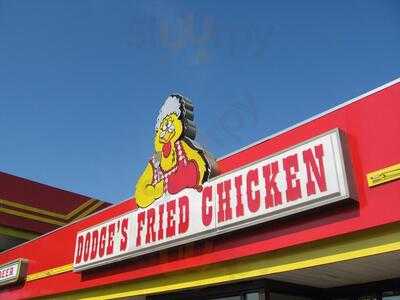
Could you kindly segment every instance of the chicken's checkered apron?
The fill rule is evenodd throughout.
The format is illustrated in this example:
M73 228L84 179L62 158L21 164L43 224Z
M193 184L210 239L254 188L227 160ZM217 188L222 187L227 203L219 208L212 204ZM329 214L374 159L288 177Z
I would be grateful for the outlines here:
M153 175L152 185L154 186L155 185L161 181L164 181L164 193L166 193L168 188L168 181L169 177L177 171L178 167L182 164L186 166L188 162L187 158L186 153L185 153L180 141L176 141L174 145L177 155L177 164L170 170L164 173L162 169L161 170L159 159L158 160L154 154L150 162L152 165L154 170Z

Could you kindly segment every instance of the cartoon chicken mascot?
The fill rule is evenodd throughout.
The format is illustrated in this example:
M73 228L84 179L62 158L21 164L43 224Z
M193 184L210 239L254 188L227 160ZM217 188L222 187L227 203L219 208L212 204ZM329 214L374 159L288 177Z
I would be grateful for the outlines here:
M168 97L159 112L155 128L154 145L155 151L138 181L136 185L135 196L136 202L138 206L143 208L147 207L166 193L171 194L175 194L187 188L191 188L201 192L202 184L210 178L215 172L215 162L209 154L201 147L194 142L196 131L193 112L193 105L189 100L178 94L173 94Z

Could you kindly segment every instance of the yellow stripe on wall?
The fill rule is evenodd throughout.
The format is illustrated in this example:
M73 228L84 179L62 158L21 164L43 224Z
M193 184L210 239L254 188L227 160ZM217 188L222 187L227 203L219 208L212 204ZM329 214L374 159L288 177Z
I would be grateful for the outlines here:
M400 163L394 165L378 170L368 173L367 176L368 186L371 187L382 184L388 182L400 179Z
M345 236L303 245L269 253L203 267L156 276L140 280L108 286L84 290L62 295L52 296L46 299L84 299L88 300L113 299L163 293L186 289L250 279L267 276L267 275L322 265L400 250L400 223Z
M41 214L46 216L58 218L66 221L82 210L87 207L95 201L97 200L93 199L90 199L67 214L63 214L57 213L47 210L42 209L19 203L16 202L3 199L0 199L0 206L5 205L12 207L19 208L24 210Z
M14 210L12 209L1 207L0 208L0 212L2 212L13 215L26 218L45 223L47 223L55 225L62 226L66 224L66 222L64 222L48 218L23 212Z
M60 274L74 270L72 264L68 264L66 265L54 268L39 272L27 275L26 281L31 281L40 279Z
M86 210L81 214L76 216L76 217L73 218L73 220L76 220L84 217L95 211L97 209L104 203L102 202L99 201L99 202L95 204L91 207Z
M93 203L93 202L98 201L100 203L104 203L99 200L97 200L92 198L88 200L80 206L79 206L69 213L66 217L68 220L72 218L75 219L77 218L75 217L74 216L79 212L80 212L87 207Z
M15 229L10 227L0 225L0 235L4 235L18 238L26 240L30 240L40 235L41 234L33 233L28 231Z

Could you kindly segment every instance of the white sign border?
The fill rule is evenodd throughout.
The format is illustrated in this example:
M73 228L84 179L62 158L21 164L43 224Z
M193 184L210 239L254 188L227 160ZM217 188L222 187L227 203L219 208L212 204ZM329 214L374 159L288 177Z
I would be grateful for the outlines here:
M290 207L290 209L284 210L279 212L275 212L271 215L264 215L257 219L223 228L217 229L201 234L190 237L184 237L158 245L151 246L142 250L138 250L131 253L125 253L100 261L89 263L83 266L76 267L72 268L74 272L79 272L101 266L106 265L144 255L205 239L267 222L293 215L338 202L347 199L357 202L356 192L352 172L353 170L349 156L347 140L344 132L338 128L335 128L319 135L267 156L212 178L206 183L208 183L255 164L311 142L325 136L332 134L336 134L338 143L332 146L338 150L339 161L336 169L341 170L343 174L337 174L339 183L341 181L341 187L345 187L343 193L333 197L322 200L319 197L317 201L302 203L297 207ZM101 225L129 214L133 212L129 212L84 229L84 231L101 226Z

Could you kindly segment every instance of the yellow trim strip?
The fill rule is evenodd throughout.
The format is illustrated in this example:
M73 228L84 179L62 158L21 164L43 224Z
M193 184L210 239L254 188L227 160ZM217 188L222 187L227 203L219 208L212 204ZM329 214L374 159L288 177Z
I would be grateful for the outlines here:
M101 203L104 203L99 200L97 200L92 198L88 200L80 206L75 209L69 213L66 217L69 219L70 219L74 216L79 212L80 212L84 209L90 205L94 202L97 201Z
M14 210L6 208L0 207L0 212L4 212L5 213L22 217L29 219L35 220L40 222L52 224L60 226L62 226L66 224L66 222L63 222L48 218L35 215Z
M112 299L170 292L185 289L230 282L248 279L289 271L342 261L387 252L386 248L392 249L393 247L398 250L400 249L400 243L379 247L367 249L365 251L358 251L324 257L279 265L270 265L265 262L260 262L260 266L256 267L251 264L243 266L227 265L218 266L223 271L211 270L204 272L197 272L192 275L187 273L169 278L158 278L158 287L156 280L139 282L137 284L131 283L129 287L125 286L115 288L92 291L88 293L82 293L79 299L91 300ZM211 272L215 274L207 275ZM187 280L182 280L185 276Z
M371 187L384 183L398 179L400 179L400 163L395 165L394 165L372 172L368 173L367 176L368 186Z
M76 214L91 204L96 200L92 198L87 201L81 205L79 206L69 213L65 215L65 214L56 213L51 211L45 210L30 206L3 199L0 199L0 206L5 205L12 207L18 208L37 213L65 220L68 220Z
M107 299L113 299L162 293L217 284L268 276L268 275L354 259L395 251L400 251L400 243L399 239L400 229L400 223L349 235L290 248L255 256L249 257L189 270L170 273L166 275L160 275L140 280L83 290L62 295L48 297L52 299L84 299L88 300Z
M5 235L9 236L26 240L30 240L40 235L41 234L36 234L28 231L20 230L5 226L1 226L0 224L0 235Z
M76 220L84 217L88 215L94 211L104 203L102 202L99 201L99 202L95 204L91 207L83 212L83 213L79 215L72 219L75 220Z
M39 272L28 275L27 276L26 281L31 281L40 279L48 277L71 271L73 270L73 268L72 264L68 264L58 267L54 268Z

